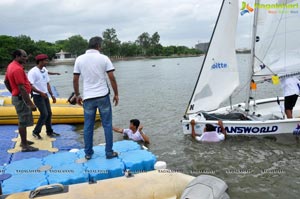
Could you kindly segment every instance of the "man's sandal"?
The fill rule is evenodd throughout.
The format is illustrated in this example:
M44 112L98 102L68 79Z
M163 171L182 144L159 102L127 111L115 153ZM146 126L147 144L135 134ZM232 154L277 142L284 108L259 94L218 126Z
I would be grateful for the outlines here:
M117 152L113 152L112 155L108 156L106 156L106 159L111 159L117 157L118 157L118 153Z
M40 149L30 146L25 146L27 147L22 147L22 150L20 151L25 152L32 152L37 151Z

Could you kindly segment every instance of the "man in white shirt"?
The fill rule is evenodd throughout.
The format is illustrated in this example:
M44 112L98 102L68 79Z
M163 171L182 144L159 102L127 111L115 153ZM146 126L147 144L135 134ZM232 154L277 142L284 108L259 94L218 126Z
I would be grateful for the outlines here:
M297 101L299 95L300 85L300 81L295 77L290 77L282 79L282 86L284 94L284 103L285 111L287 118L293 118L293 109Z
M48 63L48 56L45 54L40 54L35 57L37 65L31 69L28 73L28 78L31 84L33 93L32 94L33 99L34 103L37 107L40 113L38 121L33 131L33 136L38 139L43 139L40 135L43 124L46 126L46 132L49 137L59 136L59 134L54 132L52 128L52 123L51 121L52 117L52 113L49 99L48 94L51 96L53 103L56 103L56 99L52 92L51 87L49 82L50 80L48 73L48 71L45 67Z
M195 132L194 125L195 127L195 120L193 120L191 121L192 131L192 137L198 141L207 142L217 142L225 140L226 136L226 132L224 126L223 127L223 123L220 119L218 122L218 126L219 125L221 129L221 133L219 133L216 131L216 127L210 124L206 124L204 130L203 134L201 136L197 136Z
M130 122L129 129L123 129L121 128L113 127L113 129L115 132L123 134L124 136L128 136L129 139L136 141L142 141L149 144L150 143L150 139L149 138L143 131L143 126L140 126L140 121L137 119L131 119Z
M85 54L81 55L76 59L74 67L73 84L76 101L81 106L83 101L84 115L84 133L85 153L85 157L87 160L91 159L94 152L93 147L93 139L95 119L97 110L98 108L101 118L102 125L104 129L106 144L105 150L107 159L118 157L118 153L114 152L112 148L113 146L112 117L112 112L110 98L110 91L106 79L107 74L114 92L113 102L117 105L119 100L118 95L118 89L116 80L114 74L115 69L109 58L98 51L101 49L102 37L94 37L89 40L88 49ZM83 80L83 95L81 98L79 91L79 80L80 76Z

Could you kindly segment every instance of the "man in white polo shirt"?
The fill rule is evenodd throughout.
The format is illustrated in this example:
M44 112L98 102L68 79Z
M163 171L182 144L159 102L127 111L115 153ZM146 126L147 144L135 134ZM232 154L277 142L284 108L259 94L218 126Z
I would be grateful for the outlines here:
M193 120L191 121L192 131L192 137L198 141L205 142L219 142L225 140L226 136L226 131L221 120L218 121L218 125L219 125L221 129L221 133L219 133L216 131L216 127L211 124L206 124L204 130L203 134L201 136L197 136L195 132L194 125L195 127L195 120Z
M45 67L48 63L48 56L45 54L40 54L35 57L37 66L33 67L28 73L28 78L31 84L33 93L32 94L33 99L34 103L37 107L40 113L38 121L33 131L33 136L38 139L43 139L40 135L43 124L46 126L46 132L49 137L55 137L61 135L53 131L51 119L52 119L52 113L49 99L48 94L51 96L53 103L56 103L56 99L52 92L51 87L49 83L50 79L48 75L48 71Z
M132 140L137 141L142 141L148 144L150 143L150 139L149 138L143 131L143 126L140 125L140 121L137 119L132 119L131 118L129 127L128 129L124 129L116 127L113 127L113 130L118 133L120 133Z
M114 152L112 148L113 146L112 117L112 112L110 98L109 96L110 92L106 79L107 74L114 92L113 102L117 105L119 100L117 83L113 73L115 69L109 58L98 51L101 49L102 37L94 37L89 40L88 49L85 54L78 57L75 62L74 69L73 82L74 92L76 96L76 100L79 105L82 105L83 100L84 116L85 121L84 124L84 133L85 153L85 157L87 160L91 159L94 152L93 149L93 139L95 119L97 109L98 109L101 117L102 125L104 129L106 144L105 150L107 160L118 156L118 153ZM81 98L79 91L79 80L80 76L83 80L83 95Z

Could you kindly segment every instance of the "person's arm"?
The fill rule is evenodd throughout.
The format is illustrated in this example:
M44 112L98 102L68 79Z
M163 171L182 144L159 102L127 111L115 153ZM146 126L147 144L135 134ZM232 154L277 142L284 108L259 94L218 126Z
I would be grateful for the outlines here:
M36 111L36 107L31 100L29 94L27 93L25 88L23 84L19 84L18 87L21 95L24 101L27 105L28 106L30 107L32 111Z
M219 125L221 129L221 133L223 133L226 140L227 133L226 135L226 131L223 125L223 123L220 119L218 122L218 126Z
M4 83L6 87L9 91L11 93L12 93L12 89L9 81L7 77L5 75L5 78Z
M115 132L123 134L123 129L121 128L113 127L113 131L115 131Z
M48 81L47 85L47 89L52 99L53 103L56 103L56 97L54 96L50 85Z
M44 93L39 90L31 84L32 91L33 91L40 94L42 96L40 97L47 98L48 97L46 93Z
M142 128L143 130L143 126L140 126L139 129L140 135L142 136L145 143L150 144L150 140L148 136L147 135L143 133Z
M74 72L73 79L73 85L74 91L76 98L77 105L78 104L82 106L82 99L79 92L79 80L80 74L75 74Z
M60 73L54 72L49 72L48 70L48 74L51 75L60 75Z
M113 101L115 104L115 106L117 106L119 101L118 93L118 89L117 82L114 75L113 71L110 71L107 73L112 87L114 92L114 96Z
M194 129L195 123L196 125L194 118L192 121L191 119L190 125L191 123L192 131L192 136L195 140L196 137L195 128Z

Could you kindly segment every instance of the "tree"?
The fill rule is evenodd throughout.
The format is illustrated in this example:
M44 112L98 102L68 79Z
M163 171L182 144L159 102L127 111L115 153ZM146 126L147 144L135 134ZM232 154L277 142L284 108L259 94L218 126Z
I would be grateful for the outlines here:
M11 55L13 51L17 49L16 42L15 43L15 38L11 36L1 35L0 36L0 44L1 42L0 51L0 68L2 68L6 67L8 63L12 60L12 56Z
M155 56L153 55L157 56L162 54L163 47L162 46L159 42L160 40L160 34L159 36L158 32L155 32L151 37L150 41L151 41L150 45L150 49L148 51L148 55Z
M151 39L149 33L145 32L141 34L136 41L137 43L138 44L139 44L142 49L142 53L143 55L147 55L147 52L149 48L151 43Z
M106 29L102 34L103 38L103 42L102 47L103 53L109 56L115 56L120 54L120 43L121 43L117 36L116 32L117 31L113 28L109 29Z
M34 55L36 50L36 46L34 41L28 36L24 35L22 35L15 37L15 39L16 45L18 49L22 49L26 51L28 55L28 61L34 61Z
M125 57L129 57L138 56L140 54L141 50L141 49L136 43L130 42L123 42L120 47L120 55Z
M156 32L152 35L151 40L151 45L154 46L159 45L160 38L160 34L159 36L158 32Z
M65 50L66 52L67 46L66 48L68 41L69 40L57 40L59 41L55 41L55 44L56 52L58 52L62 50Z
M166 46L168 47L164 47L163 50L163 55L165 56L169 56L173 55L177 53L177 49L176 46Z
M76 35L69 37L65 44L66 51L70 52L72 54L75 56L81 55L82 54L86 51L88 44L87 40L86 40L80 35Z
M57 49L55 45L55 44L49 42L43 41L39 41L35 43L36 47L36 51L35 54L42 54L40 53L46 54L48 55L51 60L55 55L56 51L57 53Z

